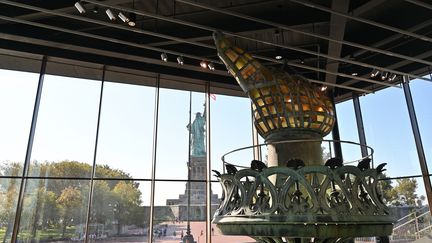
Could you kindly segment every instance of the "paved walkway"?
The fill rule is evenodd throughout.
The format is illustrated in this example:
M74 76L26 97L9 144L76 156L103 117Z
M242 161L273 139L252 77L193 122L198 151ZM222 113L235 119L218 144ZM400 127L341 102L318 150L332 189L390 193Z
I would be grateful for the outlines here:
M166 222L167 227L162 225L166 225L163 223L158 226L158 229L163 231L166 227L166 236L161 235L160 237L156 235L154 237L154 243L178 243L182 242L181 234L185 235L187 226L186 222L176 223ZM244 236L225 236L221 234L218 228L215 226L213 227L214 231L212 237L212 243L246 243L255 242L252 238ZM197 243L205 243L206 239L205 226L206 228L205 222L191 222L191 233ZM135 243L141 243L148 242L148 236L132 236L128 237L112 237L105 239L100 239L92 242L112 242Z

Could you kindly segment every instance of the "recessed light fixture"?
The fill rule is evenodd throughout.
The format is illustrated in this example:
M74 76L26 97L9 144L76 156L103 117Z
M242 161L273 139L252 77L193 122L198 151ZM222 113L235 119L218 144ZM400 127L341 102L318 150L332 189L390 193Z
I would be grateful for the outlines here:
M98 14L99 12L99 7L96 5L95 5L92 10L92 11L94 14Z
M132 27L134 27L136 24L136 14L134 13L130 13L129 16L129 20L128 25Z
M107 15L111 21L115 21L116 19L116 17L110 9L108 9L105 11Z
M177 61L179 65L183 65L184 63L184 59L180 56L178 56L177 59Z
M80 12L78 13L82 14L86 13L86 11L82 4L81 4L79 0L78 2L76 2L74 6L75 6L75 8Z
M283 57L280 55L276 55L275 58L277 60L281 60Z
M358 73L356 72L354 72L350 75L354 76L358 76Z
M162 53L161 56L161 60L165 62L169 61L168 60L167 54L166 53Z
M324 85L320 87L320 90L323 92L327 90L328 86Z
M203 61L200 62L200 66L203 68L207 68L207 62L203 60Z
M215 67L213 63L210 63L206 66L208 66L209 70L214 71L215 69Z

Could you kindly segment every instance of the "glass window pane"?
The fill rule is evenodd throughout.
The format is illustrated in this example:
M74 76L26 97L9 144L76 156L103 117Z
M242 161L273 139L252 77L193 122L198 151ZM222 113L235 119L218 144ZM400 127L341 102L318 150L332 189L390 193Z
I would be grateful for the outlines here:
M216 95L216 99L211 101L211 146L212 168L221 172L223 171L221 156L233 150L253 145L252 134L251 109L251 104L248 98L220 95ZM226 162L249 167L250 163L253 158L253 148L231 154L225 157Z
M374 149L374 164L388 163L387 168L388 175L392 177L416 175L421 174L415 145L409 118L404 94L402 89L392 88L388 88L372 94L360 97L361 104L367 143Z
M2 164L17 163L20 167L13 171L2 170L2 175L12 175L16 176L22 174L21 168L26 155L26 151L30 128L31 126L32 116L36 93L38 82L39 74L6 70L0 70L0 114L2 114L2 119L0 119L0 167Z
M358 133L353 103L351 100L336 104L336 109L340 136L340 140L345 141L349 141L359 143ZM361 148L357 146L350 145L345 143L341 143L342 151L344 161L351 161L356 160L361 158ZM361 107L363 114L365 108ZM368 139L366 142L369 143Z
M153 232L156 241L181 242L182 236L186 235L188 216L188 197L187 182L165 182L161 181L156 183L155 188L156 192L155 199L155 207ZM189 215L191 234L196 242L205 242L206 201L205 196L205 182L192 182L190 185L190 196Z
M99 180L94 182L93 196L92 205L90 213L90 218L89 231L91 242L107 241L112 242L148 242L148 233L150 210L149 200L150 192L150 182L110 180Z
M76 161L88 165L92 165L94 149L101 82L97 81L46 75L43 88L31 160L32 164L30 170L33 175L37 175L41 172L34 170L39 167L32 166L35 163L44 163ZM44 176L60 176L48 170ZM90 177L90 173L72 175L78 177Z
M189 116L190 92L168 89L160 89L159 100L158 132L157 139L156 178L168 179L187 179L187 167L189 148L189 132L188 130ZM205 97L204 93L192 92L192 108L191 113L192 130L195 119L200 118L205 122L204 113L204 109ZM198 157L203 157L205 162L205 130L203 136L202 131L200 139L201 145L200 150L195 151L191 148L191 155L196 153ZM203 123L200 128L206 130ZM193 143L191 138L191 145Z
M14 179L0 178L0 242L9 242L12 235L13 228L16 211L19 190L21 179Z
M23 207L21 215L20 228L18 240L27 242L34 241L38 242L51 241L78 241L83 242L85 229L90 181L88 180L71 180L37 179L31 179L27 181Z
M396 242L409 242L414 241L419 238L421 238L430 233L430 225L432 223L429 210L425 196L423 183L421 178L406 178L402 179L398 179L385 181L386 182L381 181L380 184L384 186L384 196L390 209L390 213L396 218L396 222L394 225L393 233L390 237L390 240Z
M129 177L136 178L144 178L148 179L151 177L154 112L154 104L155 88L143 86L131 85L117 83L105 82L103 93L101 117L99 131L96 176L105 178L110 177L125 178ZM117 169L123 173L116 173L112 170L113 173L107 173L106 169Z
M430 82L422 80L414 80L410 82L410 86L414 104L417 119L421 135L421 137L425 154L428 165L429 170L429 174L432 168L432 126L430 125L432 120L432 110L430 106L430 96L432 93L432 85Z

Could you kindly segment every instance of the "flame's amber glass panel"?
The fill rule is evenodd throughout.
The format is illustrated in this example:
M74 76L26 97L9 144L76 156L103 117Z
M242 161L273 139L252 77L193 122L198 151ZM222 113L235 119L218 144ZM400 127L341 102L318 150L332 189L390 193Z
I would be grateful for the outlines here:
M257 103L259 106L263 106L264 104L263 100L262 99L258 99L257 102Z
M235 46L234 45L233 49L235 52L240 53L240 54L244 52L243 50Z
M253 65L250 64L246 66L241 72L242 77L245 79L249 78L252 75L256 72L256 70L253 66Z
M243 55L249 60L253 60L253 58L250 54L246 53Z
M233 51L234 50L228 49L225 51L225 55L233 62L235 62L238 57L238 54Z
M264 88L260 89L260 90L263 95L269 95L270 93L269 89L267 88Z
M219 45L221 45L219 46L223 49L225 49L226 45L227 47L227 42L225 40L221 40Z
M239 57L236 62L235 64L236 66L239 70L241 69L246 65L247 61L244 57Z
M273 101L272 97L265 97L265 103L269 105L273 103Z

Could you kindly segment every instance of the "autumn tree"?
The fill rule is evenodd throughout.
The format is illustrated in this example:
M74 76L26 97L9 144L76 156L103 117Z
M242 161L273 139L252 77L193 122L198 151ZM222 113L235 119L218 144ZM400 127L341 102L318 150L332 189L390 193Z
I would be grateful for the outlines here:
M75 217L77 217L80 213L80 209L83 202L82 203L83 198L81 194L81 191L76 188L70 186L64 189L63 189L61 194L56 201L58 204L62 218L62 239L65 235L65 234L67 226L70 226Z

